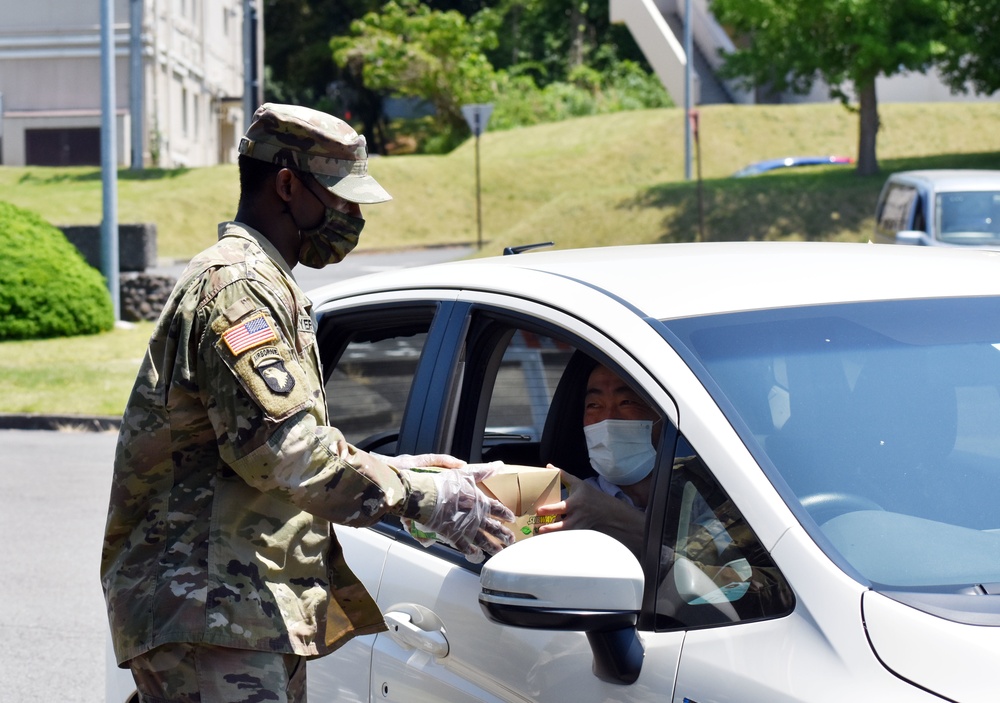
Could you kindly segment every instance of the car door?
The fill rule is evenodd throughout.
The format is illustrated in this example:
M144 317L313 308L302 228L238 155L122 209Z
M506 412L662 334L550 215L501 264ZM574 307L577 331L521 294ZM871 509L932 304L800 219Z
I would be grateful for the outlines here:
M391 629L375 638L372 655L372 696L385 701L628 701L670 694L684 633L665 633L648 642L647 659L641 679L630 686L602 681L592 673L594 654L586 633L530 630L499 625L488 620L478 603L480 568L446 546L419 547L400 530L389 548L376 597ZM437 394L423 405L424 421L418 451L444 451L472 462L500 459L510 464L543 465L559 453L545 434L548 416L561 379L573 355L583 350L619 367L640 370L628 354L600 332L545 306L499 296L464 294L473 299L459 302L449 318L449 332L443 336L455 343L454 354L441 350L438 356ZM668 396L648 377L633 382L652 391L665 415L673 413ZM568 467L575 458L565 453L557 460ZM574 467L587 472L590 463ZM429 428L427 418L436 418Z
M442 307L439 301L404 295L367 295L320 306L317 310L317 338L324 367L324 397L332 425L341 430L349 442L365 450L387 455L398 454L415 445L416 424L405 425L407 416L420 420L425 393L413 389L427 387L446 325L438 323ZM376 637L371 635L353 639L333 655L309 663L308 680L310 701L372 701L370 664ZM376 529L334 527L349 564L373 596L378 594L383 568L400 522L387 520Z
M766 602L737 579L709 581L659 558L660 553L688 554L687 562L708 563L708 542L689 539L692 533L715 520L718 541L726 530L742 537L747 556L729 554L715 566L769 574L775 566L703 462L677 480L676 463L699 456L678 430L676 406L658 382L605 333L542 305L491 295L478 295L467 301L409 301L343 311L320 325L320 336L330 379L345 379L327 387L331 409L342 405L341 416L357 425L347 439L378 451L445 451L472 462L496 460L531 465L553 463L584 478L589 470L581 430L559 418L582 399L565 391L581 381L573 378L574 358L584 355L610 366L659 410L665 420L658 459L657 504L647 521L645 568L647 596L640 627L646 657L638 680L628 685L601 680L592 673L594 654L586 633L511 628L489 621L478 604L480 567L444 545L419 546L393 518L365 531L338 527L347 557L376 598L389 626L389 632L352 641L349 657L330 656L310 666L310 696L315 700L364 700L405 701L619 701L688 697L674 687L684 641L691 628L708 635L722 653L728 626L770 620L787 613L791 601L778 573ZM382 359L368 368L400 369L384 362L389 353L415 359L398 391L390 393L388 380L362 370L360 359L366 355ZM392 421L374 424L349 418L343 409L384 407L389 396L397 410ZM350 387L378 393L378 399L345 402ZM686 675L684 684L687 693L705 692L700 680ZM428 333L421 338L411 325L422 314ZM337 335L325 336L323 325L337 319ZM700 544L698 553L685 552L680 544ZM718 516L705 517L707 507L722 510ZM344 332L360 325L363 332Z

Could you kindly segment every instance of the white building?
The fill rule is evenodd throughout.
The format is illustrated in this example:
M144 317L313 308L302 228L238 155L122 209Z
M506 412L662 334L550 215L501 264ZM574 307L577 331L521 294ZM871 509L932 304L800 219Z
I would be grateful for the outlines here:
M245 126L245 110L260 103L262 22L253 0L114 0L116 148L120 165L132 165L134 136L141 140L142 166L195 167L235 161L237 144ZM0 0L0 165L99 165L101 161L100 131L102 121L101 2L69 0ZM132 46L139 46L138 71L132 72ZM138 16L141 32L133 34L131 17ZM244 37L248 37L250 49L244 54ZM247 81L245 65L252 67Z
M609 0L610 21L627 26L658 77L677 105L685 104L687 63L683 42L685 9L691 7L691 105L719 103L753 104L759 101L754 93L741 89L736 82L721 80L716 74L724 61L719 52L732 53L735 49L733 42L711 12L708 0ZM1000 93L990 96L953 94L935 69L924 74L911 72L890 77L880 76L875 80L879 103L914 102L1000 101ZM808 95L799 95L791 92L767 96L767 102L798 103L831 101L829 86L817 79ZM845 86L846 94L851 95L851 86Z

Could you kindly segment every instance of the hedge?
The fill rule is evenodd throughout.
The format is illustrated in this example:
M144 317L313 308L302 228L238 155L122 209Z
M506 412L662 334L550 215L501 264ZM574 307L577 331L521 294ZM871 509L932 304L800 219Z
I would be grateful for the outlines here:
M91 334L111 329L114 324L113 304L104 279L100 272L87 264L83 257L59 229L48 223L35 213L0 201L0 341L45 338Z

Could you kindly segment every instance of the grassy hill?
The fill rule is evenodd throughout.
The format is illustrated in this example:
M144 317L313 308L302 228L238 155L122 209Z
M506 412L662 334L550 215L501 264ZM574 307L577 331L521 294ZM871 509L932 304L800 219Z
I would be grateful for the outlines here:
M872 211L885 175L898 169L921 167L1000 167L1000 104L883 104L879 149L882 175L858 179L851 167L808 168L740 179L728 176L750 162L789 155L856 154L857 116L837 105L705 107L700 110L701 184L684 180L683 111L672 109L619 113L505 132L488 132L480 138L484 254L500 253L503 246L553 240L559 248L696 239L702 212L704 239L825 239L865 241L872 227ZM0 413L119 415L123 409L152 325L142 322L134 328L74 339L0 343ZM373 159L370 170L394 196L393 202L369 207L360 250L477 242L474 141L445 156L407 156ZM155 222L161 257L186 259L215 240L216 223L232 217L238 196L237 171L231 165L198 170L119 172L119 222ZM93 168L57 169L0 167L0 199L37 211L52 224L97 224L102 218L101 172Z
M857 116L838 105L708 106L700 108L701 201L697 181L684 181L684 111L674 108L612 114L483 135L479 143L484 253L498 253L503 246L552 239L559 248L609 244L692 240L699 235L699 212L704 239L866 239L876 196L887 172L917 166L1000 167L1000 104L994 103L883 104L878 146L883 175L858 179L850 166L813 168L742 179L728 178L734 171L753 161L791 155L856 154ZM360 248L377 249L476 242L475 142L471 140L447 156L402 156L372 159L371 171L395 197L392 202L366 208L367 225ZM119 222L156 222L161 257L187 258L214 240L216 223L232 217L238 196L237 169L231 165L191 170L119 172ZM101 173L95 168L56 169L0 168L0 199L38 211L53 224L95 224L101 220Z

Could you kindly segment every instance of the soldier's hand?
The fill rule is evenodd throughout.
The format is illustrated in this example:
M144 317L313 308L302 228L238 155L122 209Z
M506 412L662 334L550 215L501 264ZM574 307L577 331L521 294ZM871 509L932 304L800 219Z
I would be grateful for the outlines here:
M452 469L465 466L467 462L446 454L436 454L432 453L416 455L407 454L390 457L372 453L372 455L398 469L410 469L424 467L438 467Z
M494 554L513 542L515 536L501 521L513 521L515 516L512 511L497 500L489 497L477 487L477 483L495 474L501 462L490 464L477 464L439 472L433 476L438 494L436 506L430 519L423 523L443 540L470 557L481 557L481 553Z

